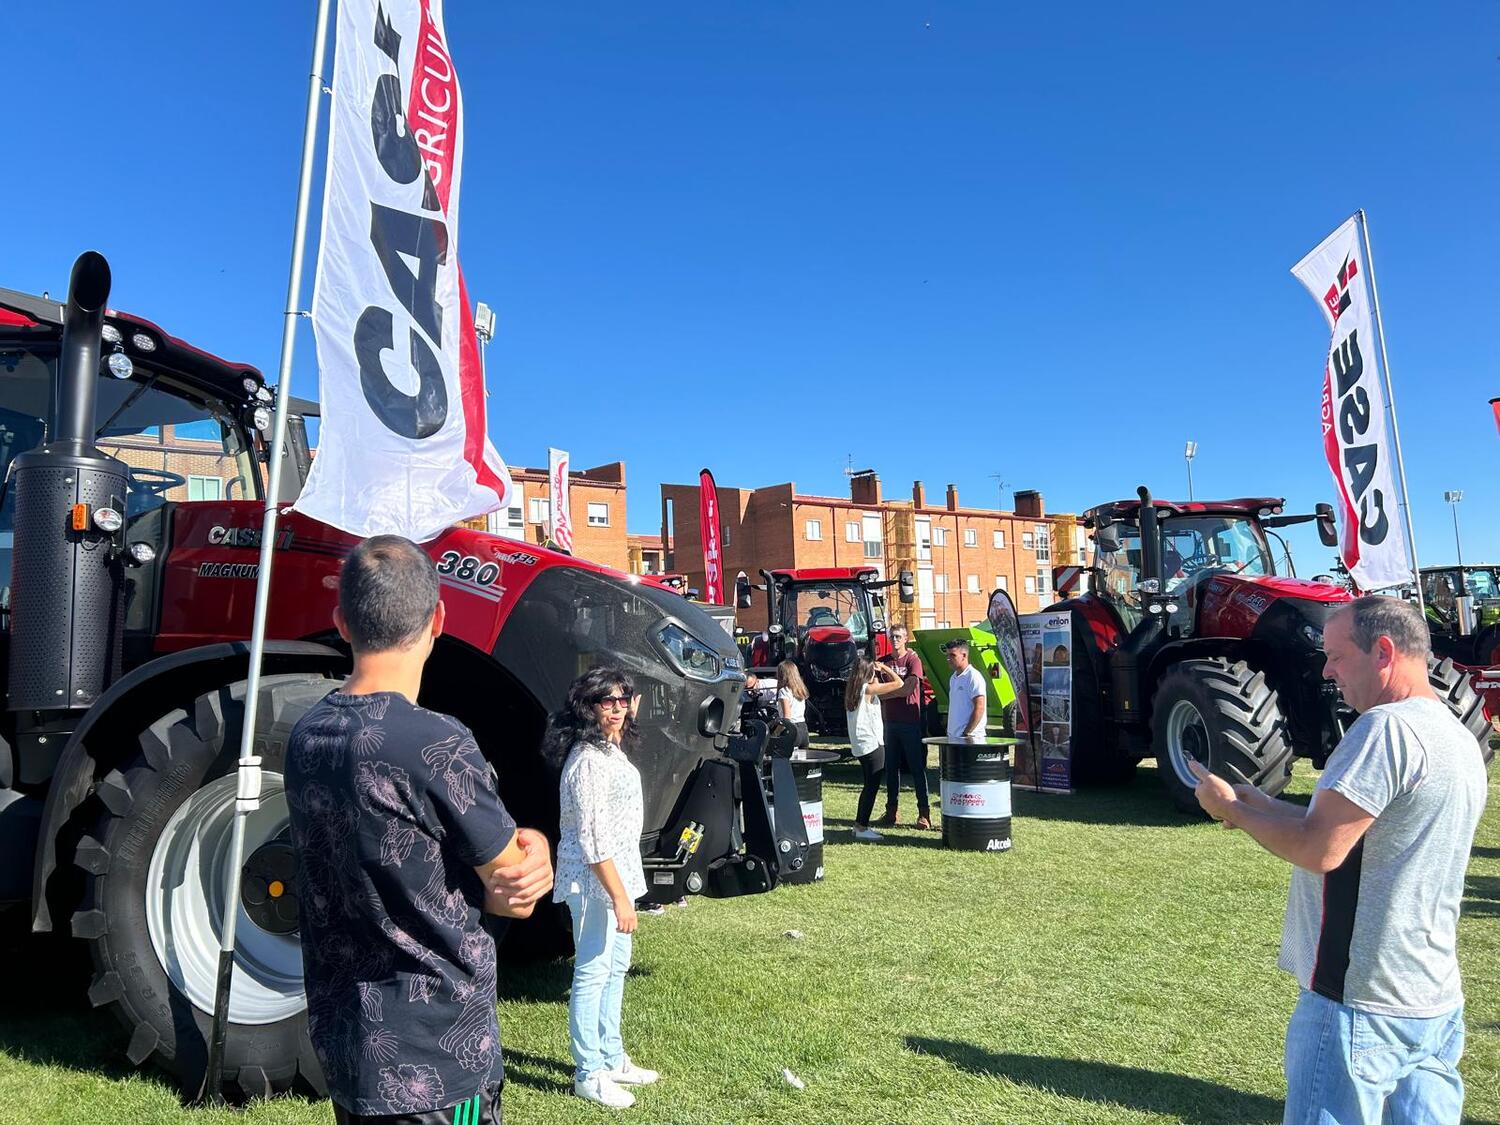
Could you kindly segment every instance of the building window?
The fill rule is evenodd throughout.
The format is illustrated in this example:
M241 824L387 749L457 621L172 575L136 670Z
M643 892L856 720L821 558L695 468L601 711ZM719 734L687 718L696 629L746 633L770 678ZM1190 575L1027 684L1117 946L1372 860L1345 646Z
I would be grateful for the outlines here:
M1005 549L1005 534L1003 530L997 530L993 532L993 545L995 549Z
M1036 549L1038 562L1050 561L1050 535L1048 526L1040 523L1036 528Z
M846 542L851 543L861 542L861 526L859 522L851 521L846 523L845 529L846 533Z
M966 588L969 593L980 593L979 576L973 573L966 575Z
M1036 594L1036 581L1033 576L1028 575L1024 577L1024 589L1027 594Z
M882 545L883 537L880 517L876 515L867 515L862 518L863 554L866 559L879 559L883 557Z
M939 547L945 547L947 542L947 529L942 527L934 527L932 531L932 545Z
M969 528L964 530L964 547L976 547L978 539L977 529Z
M224 482L221 478L215 477L190 475L187 482L188 486L188 501L202 501L223 499Z
M1027 550L1034 550L1035 546L1034 535L1030 532L1023 533L1022 544L1023 548Z
M550 518L550 501L544 498L530 498L529 503L529 522L533 524L546 524Z
M600 502L587 502L587 526L602 527L608 527L610 523L608 503Z
M731 528L727 525L721 525L720 531L721 545L722 548L728 548L730 545Z
M948 588L947 583L947 576L944 574L935 574L933 578L933 588L935 593L946 593Z
M944 620L938 622L936 627L942 629L947 629L952 628L948 620Z
M818 541L822 539L821 520L812 519L805 521L805 539L809 541Z
M1008 580L1006 575L996 575L994 580L996 589L1004 590L1008 590Z
M930 520L924 519L915 520L917 558L918 562L930 561L932 541L931 536L932 532Z
M505 514L505 526L512 529L524 529L524 508L518 504L507 507Z
M1050 575L1048 571L1044 570L1039 570L1036 577L1037 587L1037 592L1044 595L1050 593Z
M1082 562L1086 560L1087 542L1087 535L1085 530L1081 527L1076 530L1076 539L1077 561Z
M882 555L881 543L866 541L863 545L863 556L867 559L880 559Z

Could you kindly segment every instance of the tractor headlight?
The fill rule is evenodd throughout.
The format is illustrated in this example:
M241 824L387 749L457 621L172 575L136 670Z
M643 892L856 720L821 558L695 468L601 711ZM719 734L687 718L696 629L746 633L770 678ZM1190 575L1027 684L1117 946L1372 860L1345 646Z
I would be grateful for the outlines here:
M257 406L252 413L252 420L256 429L265 432L271 428L272 420L272 413L270 409L264 406Z
M1324 648L1323 630L1316 625L1304 623L1301 627L1301 633L1311 646L1319 650Z
M675 668L686 677L706 682L713 682L719 679L723 672L723 661L715 650L690 634L680 626L673 623L667 623L657 630L656 638Z
M133 364L128 355L121 351L114 351L107 358L107 368L111 376L117 379L130 379L133 373Z

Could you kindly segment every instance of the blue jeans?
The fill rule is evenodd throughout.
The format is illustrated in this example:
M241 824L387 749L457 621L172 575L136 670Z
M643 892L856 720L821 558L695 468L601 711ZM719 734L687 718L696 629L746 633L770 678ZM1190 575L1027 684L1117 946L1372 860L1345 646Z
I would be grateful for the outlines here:
M1404 1018L1370 1015L1304 989L1293 1012L1287 1032L1285 1062L1288 1089L1283 1125L1459 1125L1463 1100L1463 1084L1457 1069L1465 1039L1462 1007L1432 1018Z
M569 1025L576 1080L582 1080L595 1073L621 1068L626 1060L620 1032L624 983L631 960L633 935L617 932L615 914L609 902L588 896L569 895L566 900L571 915L576 954L569 1003Z

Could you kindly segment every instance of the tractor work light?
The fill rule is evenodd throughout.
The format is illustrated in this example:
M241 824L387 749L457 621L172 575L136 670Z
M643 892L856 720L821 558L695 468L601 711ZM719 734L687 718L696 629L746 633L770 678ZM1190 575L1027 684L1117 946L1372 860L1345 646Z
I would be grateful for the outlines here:
M128 546L126 553L131 562L137 565L145 565L153 561L156 556L156 552L150 544L143 542L135 542Z
M117 510L107 507L102 507L94 510L92 517L93 524L98 530L111 534L118 532L123 525L123 518Z
M114 345L120 345L122 342L122 335L118 328L111 324L105 323L101 328L101 338L107 343Z
M123 380L131 378L134 372L133 363L129 357L122 351L115 351L109 355L106 365L111 376L116 379Z
M139 351L146 353L154 352L158 345L152 336L142 332L132 334L130 342L133 347Z
M274 400L274 396L267 386L259 385L254 392L255 401L266 404L271 404Z
M254 424L257 429L263 431L267 431L271 428L272 418L271 410L264 406L259 406L253 411L252 418Z
M245 376L242 380L242 386L245 392L249 396L254 396L261 385L255 379Z

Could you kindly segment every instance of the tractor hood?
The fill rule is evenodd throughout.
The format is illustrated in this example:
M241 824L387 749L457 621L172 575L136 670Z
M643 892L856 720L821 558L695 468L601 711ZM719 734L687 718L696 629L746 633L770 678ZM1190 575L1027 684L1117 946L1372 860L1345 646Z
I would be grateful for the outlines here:
M1248 576L1217 573L1210 577L1199 595L1198 630L1201 635L1249 638L1263 617L1274 607L1296 611L1291 615L1321 631L1323 623L1336 606L1352 600L1352 595L1342 587L1297 578Z

